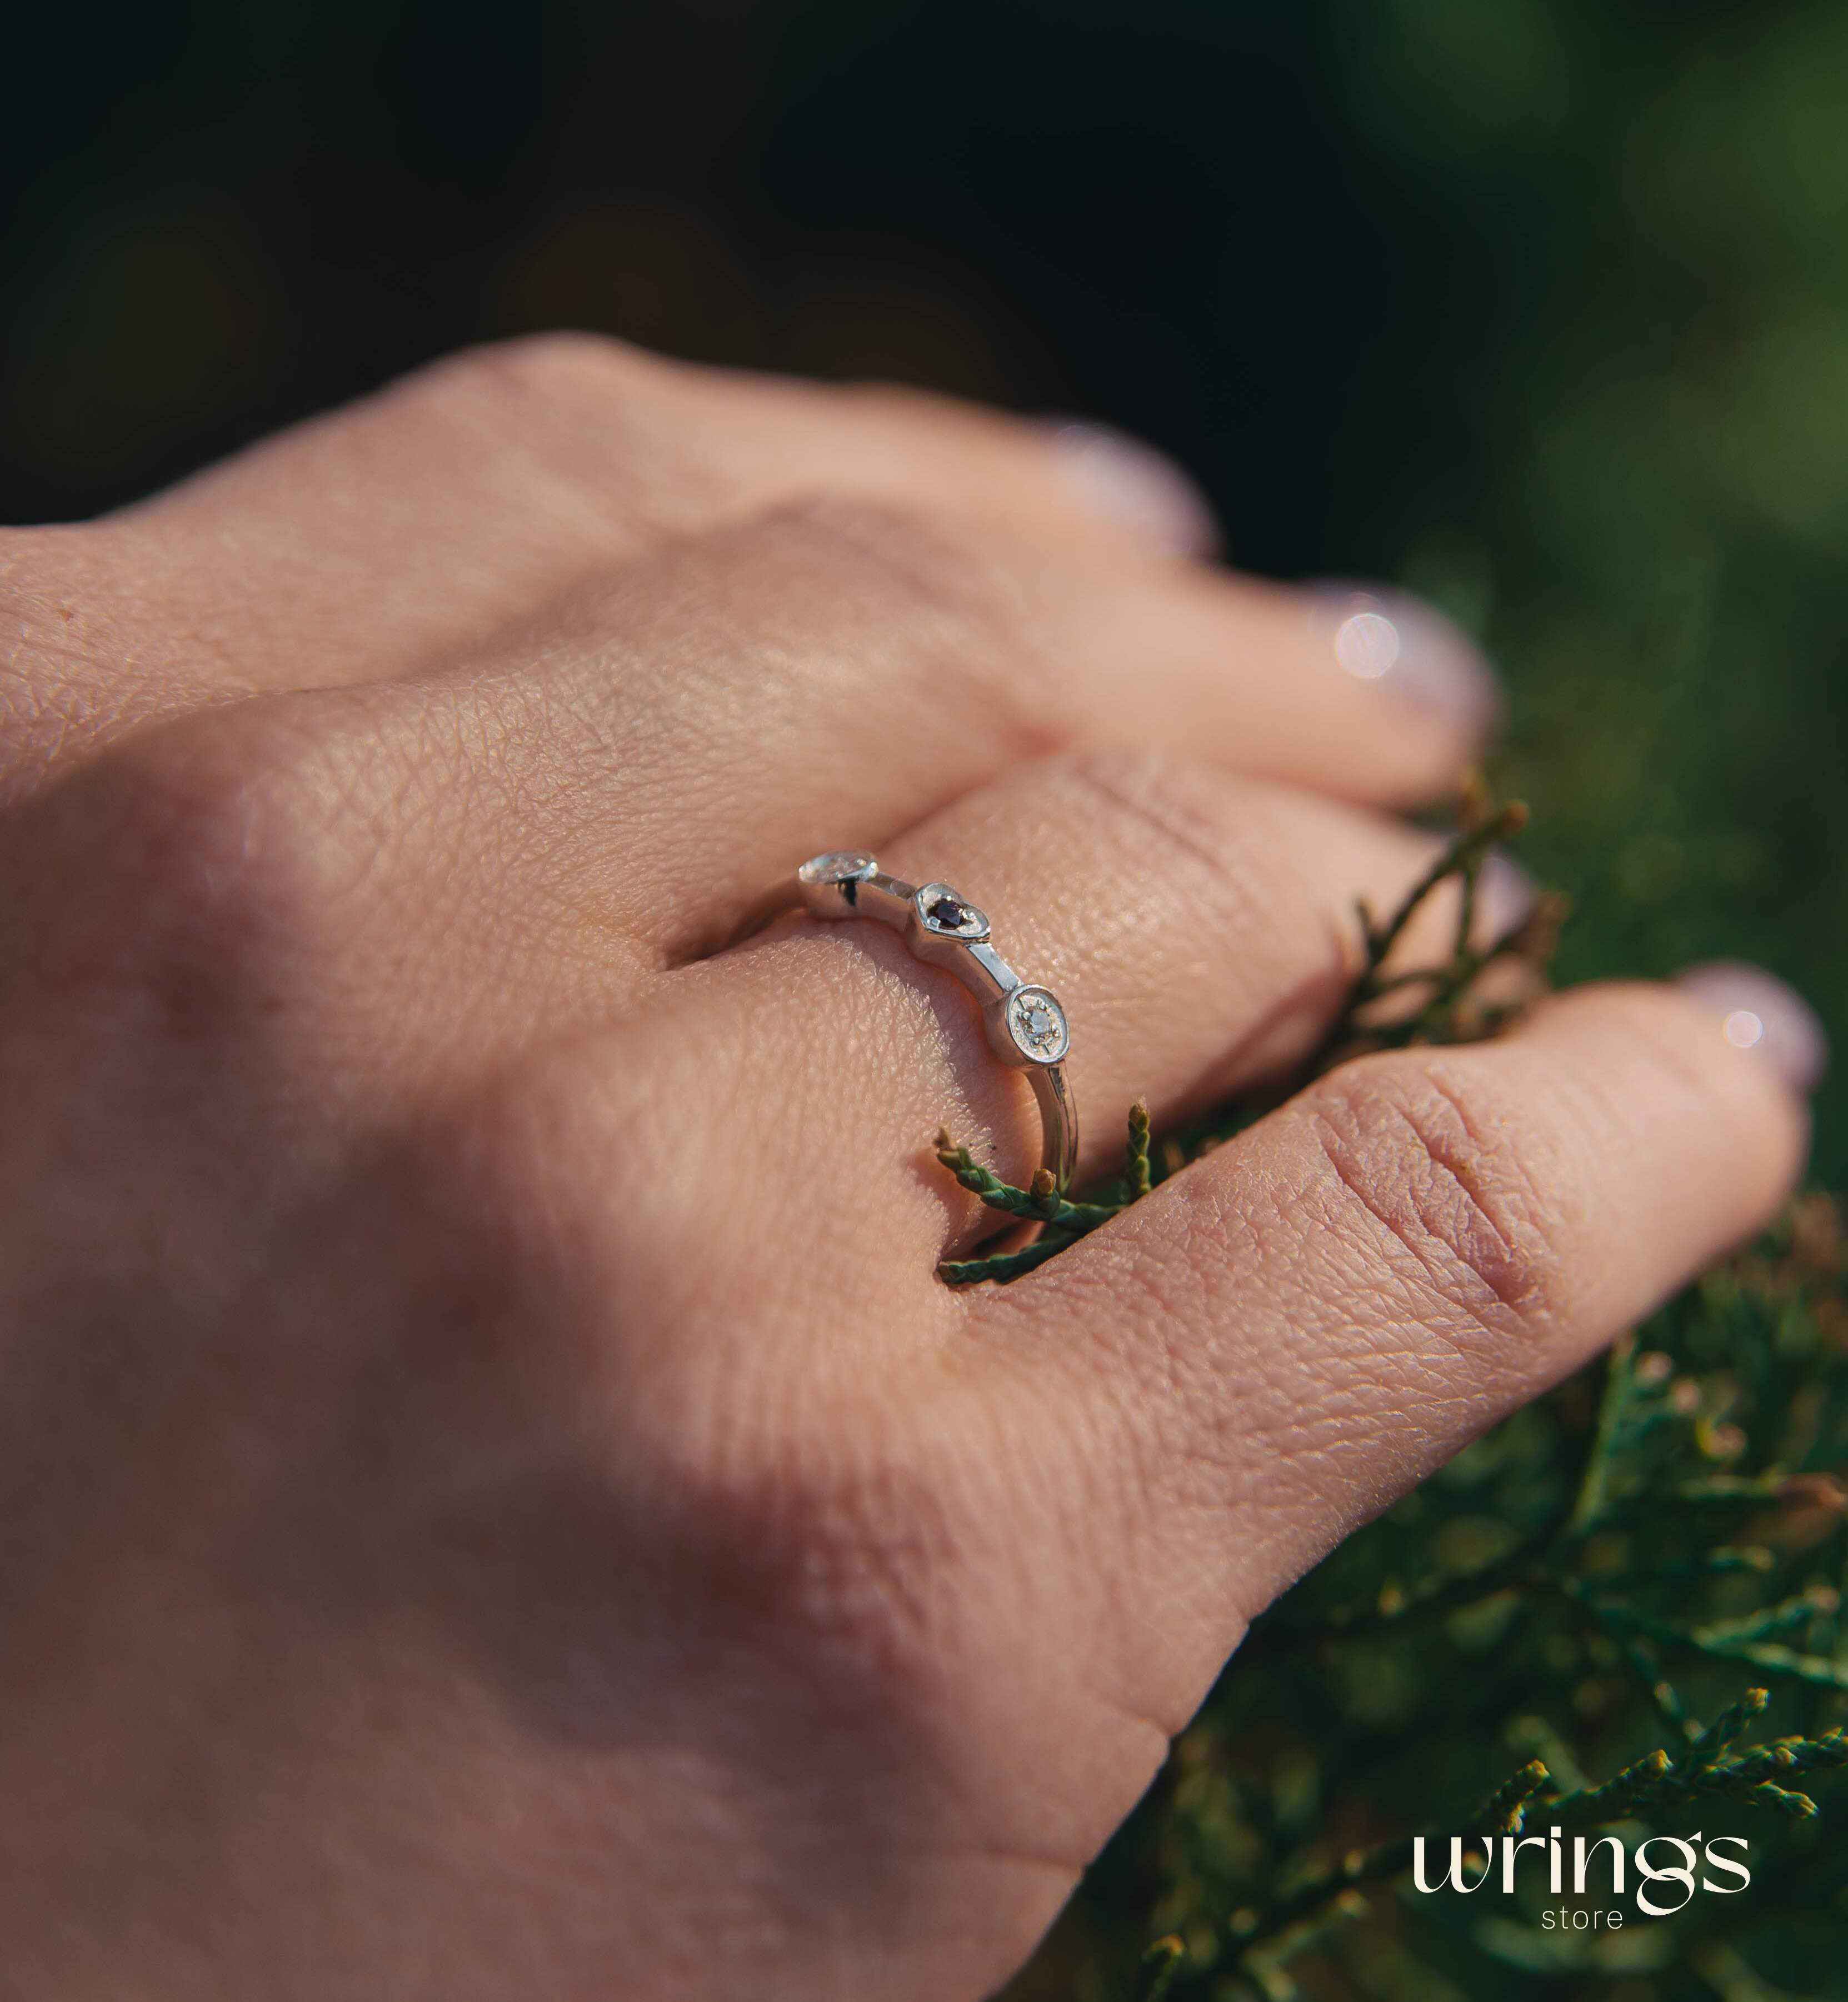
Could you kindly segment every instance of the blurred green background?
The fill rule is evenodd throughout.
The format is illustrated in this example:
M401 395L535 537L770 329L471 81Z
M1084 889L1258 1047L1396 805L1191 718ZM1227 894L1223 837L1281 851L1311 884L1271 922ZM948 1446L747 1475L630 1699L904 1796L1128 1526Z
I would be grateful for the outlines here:
M1502 778L1536 806L1529 860L1581 902L1562 956L1567 977L1740 954L1785 972L1843 1034L1848 883L1842 866L1848 508L1848 7L1673 0L257 0L98 5L10 19L0 159L0 519L83 515L462 341L560 323L601 328L696 358L926 382L1027 409L1082 411L1143 433L1187 464L1222 509L1234 560L1269 573L1392 575L1432 595L1486 639L1513 696ZM1848 1181L1848 1123L1839 1079L1823 1094L1817 1170Z

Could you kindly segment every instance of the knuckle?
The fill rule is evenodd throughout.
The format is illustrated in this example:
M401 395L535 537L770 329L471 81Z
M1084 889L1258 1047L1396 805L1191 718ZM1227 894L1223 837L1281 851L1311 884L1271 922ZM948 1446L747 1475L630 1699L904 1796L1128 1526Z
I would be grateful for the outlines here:
M902 383L870 382L846 385L836 392L854 413L874 424L894 427L902 432L992 445L996 442L1037 441L1028 424L998 410L938 391Z
M971 483L982 478L982 468L1004 477L1026 473L1048 479L1056 473L1046 429L1031 420L989 405L919 386L877 381L848 384L833 392L849 414L895 436L911 451L922 451L934 462L940 453L957 455Z
M1127 854L1170 877L1180 871L1190 891L1203 897L1218 916L1248 917L1264 884L1277 874L1275 846L1262 816L1253 811L1240 783L1209 768L1159 751L1104 749L1059 759L1049 768L1052 784L1066 793L1065 811L1075 826L1101 826L1113 853Z
M835 1411L786 1426L744 1453L685 1470L678 1483L680 1536L694 1566L744 1624L778 1634L787 1643L886 1672L915 1665L924 1655L947 1583L963 1570L966 1543L950 1505L951 1484L898 1431L891 1412Z
M1407 1064L1389 1060L1359 1063L1330 1079L1305 1101L1302 1113L1328 1173L1327 1195L1338 1226L1385 1253L1394 1277L1430 1321L1512 1332L1549 1320L1558 1289L1544 1198L1514 1135L1446 1074L1440 1063Z
M758 595L770 603L826 602L878 638L902 632L906 658L924 675L947 676L1025 722L1043 706L1030 699L1029 685L1044 683L1048 669L1009 581L1004 563L937 515L857 496L814 494L780 502L730 534ZM1042 731L1033 741L1049 747L1052 736Z
M816 493L783 500L755 518L750 532L769 548L805 567L818 567L843 587L881 602L895 599L968 619L998 622L1000 611L996 575L971 542L920 511L866 497Z
M484 408L524 428L536 405L554 413L600 410L656 393L668 381L673 365L613 337L584 333L556 331L472 347L434 362L410 378L407 388L469 411Z
M325 775L296 732L253 713L267 705L250 704L194 718L123 744L47 796L39 821L47 938L39 962L41 992L58 1001L134 1013L145 1026L190 1037L208 1031L239 1011L270 1006L311 953L324 920L330 847Z

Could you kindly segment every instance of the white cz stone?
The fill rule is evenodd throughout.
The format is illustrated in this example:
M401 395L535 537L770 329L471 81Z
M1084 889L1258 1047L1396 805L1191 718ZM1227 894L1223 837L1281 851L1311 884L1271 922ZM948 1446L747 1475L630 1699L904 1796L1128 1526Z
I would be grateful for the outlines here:
M1069 1049L1069 1027L1062 1008L1048 991L1041 988L1022 987L1009 997L1006 1017L1009 1034L1022 1052L1038 1062L1050 1063L1062 1061Z
M798 874L800 880L807 884L820 885L845 882L873 874L877 867L873 856L862 851L837 851L821 854L801 864Z

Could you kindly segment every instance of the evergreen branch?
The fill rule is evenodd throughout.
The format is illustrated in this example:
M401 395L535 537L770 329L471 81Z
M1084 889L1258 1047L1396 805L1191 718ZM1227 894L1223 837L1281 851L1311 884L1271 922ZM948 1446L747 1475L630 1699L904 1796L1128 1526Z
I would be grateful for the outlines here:
M1060 1196L1048 1171L1041 1170L1031 1190L1023 1190L1008 1184L975 1160L968 1148L954 1142L945 1130L940 1130L936 1143L936 1157L964 1188L976 1195L986 1206L1012 1217L1044 1222L1058 1227L1070 1238L1088 1233L1119 1213L1121 1205L1071 1202Z
M1527 1803L1549 1785L1551 1777L1544 1763L1536 1759L1527 1762L1491 1794L1473 1821L1484 1823L1485 1833L1491 1836L1518 1835L1522 1829Z
M1550 1804L1549 1813L1563 1821L1567 1815L1595 1826L1623 1819L1634 1809L1651 1799L1663 1777L1672 1769L1668 1754L1658 1748L1620 1771L1601 1785L1564 1796Z
M1762 1687L1749 1687L1694 1738L1682 1763L1684 1770L1694 1770L1720 1757L1769 1705L1769 1692Z
M1126 1177L1129 1201L1134 1202L1150 1193L1152 1182L1150 1154L1150 1117L1146 1102L1139 1099L1132 1104L1128 1116L1128 1135L1126 1151Z
M1773 1571L1776 1561L1773 1552L1763 1546L1721 1546L1685 1558L1663 1561L1652 1567L1637 1580L1655 1584L1677 1583L1706 1577L1746 1572L1763 1575Z
M1550 1825L1580 1830L1608 1826L1648 1810L1679 1805L1703 1794L1716 1794L1804 1819L1817 1813L1810 1796L1785 1788L1770 1777L1848 1768L1848 1732L1835 1730L1820 1739L1789 1739L1730 1756L1723 1751L1764 1707L1764 1691L1749 1691L1705 1732L1697 1734L1679 1764L1659 1747L1599 1785L1559 1791L1545 1763L1532 1759L1510 1776L1463 1826L1488 1838L1520 1836L1530 1809L1543 1806ZM1270 1906L1243 1913L1235 1930L1243 1939L1240 1963L1250 1971L1253 1957L1317 1923L1337 1898L1409 1873L1415 1857L1414 1839L1407 1836L1349 1852L1337 1862L1317 1869ZM1445 1830L1428 1828L1424 1840L1442 1839Z
M1707 1623L1700 1630L1710 1644L1727 1644L1756 1642L1815 1619L1818 1614L1835 1612L1840 1605L1840 1594L1832 1588L1817 1583L1790 1598L1736 1619Z
M1313 1871L1267 1910L1252 1911L1242 1929L1247 1939L1243 1955L1313 1919L1342 1894L1409 1872L1414 1860L1414 1837L1407 1836L1348 1852L1337 1861ZM1521 1767L1490 1795L1467 1825L1491 1836L1520 1833L1527 1803L1549 1784L1550 1775L1543 1762L1533 1759ZM1431 1840L1438 1831L1427 1829L1424 1839Z
M939 1277L951 1285L964 1285L990 1280L1005 1284L1030 1271L1063 1249L1070 1240L1061 1233L1048 1232L1030 1244L1016 1250L980 1255L965 1260L944 1260L936 1268Z
M1609 1509L1609 1488L1617 1447L1636 1390L1637 1341L1633 1332L1620 1337L1609 1352L1594 1442L1567 1526L1567 1535L1581 1539L1601 1522Z
M1818 1739L1788 1737L1748 1751L1727 1762L1727 1770L1749 1777L1767 1778L1776 1774L1828 1772L1848 1767L1848 1735L1839 1727Z
M1494 1731L1539 1760L1490 1799L1476 1828L1515 1833L1539 1820L1574 1830L1610 1829L1724 1801L1797 1825L1817 1815L1825 1782L1848 1771L1848 1651L1831 1638L1848 1573L1848 1258L1811 1217L1801 1259L1788 1230L1692 1289L1610 1355L1589 1409L1582 1377L1496 1436L1502 1442L1372 1529L1375 1584L1317 1613L1313 1582L1259 1626L1201 1728L1224 1730L1211 1763L1187 1766L1161 1821L1172 1843L1160 1920L1194 1938L1217 1923L1237 1972L1208 1951L1197 1974L1182 1969L1171 2001L1299 1992L1285 1965L1337 1924L1367 1924L1365 1941L1300 1976L1301 1990L1348 2002L1389 1964L1394 1993L1424 1993L1461 1979L1469 1994L1502 1993L1500 1948L1445 1927L1439 1950L1419 1899L1389 1922L1367 1919L1367 1896L1409 1873L1414 1837L1379 1840L1304 1871L1288 1862L1308 1809L1263 1805L1299 1797L1275 1734L1293 1733L1323 1826L1365 1826L1408 1778L1391 1751L1403 1716L1413 1730ZM1848 1913L1839 1844L1785 1849L1774 1829L1765 1865L1755 1836L1752 1892L1664 1948L1668 1969L1773 1910ZM1744 1742L1768 1706L1763 1687L1742 1691L1704 1727L1690 1714L1682 1663L1751 1669L1800 1728L1769 1742ZM1588 1783L1556 1709L1564 1683L1574 1714L1606 1739L1652 1711L1662 1743L1599 1784ZM1482 1518L1531 1522L1536 1478L1557 1512L1489 1563L1459 1570L1452 1555L1479 1547ZM1720 1424L1753 1442L1767 1463L1732 1473L1707 1470ZM1808 1550L1821 1572L1782 1582ZM1451 1624L1442 1616L1473 1608L1487 1616ZM1400 1820L1417 1826L1428 1801Z
M1287 1972L1287 1963L1317 1944L1341 1926L1365 1917L1369 1908L1359 1892L1350 1888L1338 1892L1325 1907L1264 1943L1249 1948L1240 1959L1243 1970L1257 1984L1267 2002L1301 2002L1301 1991Z
M1267 1618L1260 1631L1276 1633L1295 1645L1337 1639L1345 1641L1459 1610L1540 1579L1533 1561L1553 1540L1555 1532L1550 1527L1523 1540L1501 1557L1473 1571L1440 1575L1407 1592L1389 1584L1372 1599L1339 1606L1317 1622L1295 1625Z
M1707 1655L1712 1658L1745 1663L1775 1674L1824 1687L1848 1690L1848 1663L1798 1651L1780 1644L1738 1639L1724 1622L1703 1627L1683 1628L1630 1606L1587 1599L1585 1602L1596 1617L1658 1643Z
M1780 1499L1791 1478L1780 1469L1773 1468L1755 1476L1714 1475L1685 1481L1651 1498L1651 1502L1684 1506L1698 1506L1731 1502L1738 1503Z
M1529 814L1524 803L1512 801L1478 819L1466 807L1466 823L1410 891L1384 926L1376 926L1365 904L1359 905L1366 954L1366 969L1361 982L1369 999L1373 997L1372 980L1424 902L1449 877L1470 867L1478 867L1486 851L1525 826Z
M1536 1714L1516 1719L1505 1734L1510 1746L1517 1750L1524 1749L1546 1765L1550 1774L1563 1782L1567 1794L1590 1791L1590 1783L1585 1776L1576 1755L1547 1720Z
M1630 1636L1613 1635L1624 1662L1665 1725L1675 1734L1689 1740L1698 1734L1699 1725L1691 1717L1674 1683L1662 1672L1660 1664L1642 1643Z
M1689 1644L1715 1658L1731 1660L1759 1668L1770 1673L1830 1689L1848 1690L1848 1664L1822 1656L1804 1653L1774 1644L1746 1644L1709 1636L1705 1630L1696 1629L1685 1637Z
M1361 906L1362 964L1327 1032L1308 1059L1283 1085L1247 1093L1208 1115L1184 1135L1161 1142L1163 1174L1171 1174L1247 1125L1351 1054L1416 1041L1445 1042L1477 1039L1497 1032L1518 1010L1466 1005L1470 989L1490 964L1518 955L1543 966L1564 911L1564 899L1542 896L1526 918L1480 950L1470 946L1481 868L1490 849L1525 823L1526 809L1517 802L1494 807L1479 779L1472 778L1466 790L1459 831L1389 919L1380 925ZM1155 1181L1147 1107L1140 1103L1131 1111L1124 1177L1100 1199L1076 1202L1048 1188L1016 1188L982 1166L944 1132L937 1135L937 1157L963 1186L1000 1214L1056 1226L1062 1234L1049 1247L1042 1238L1030 1264L1017 1264L1016 1254L995 1254L1001 1264L979 1259L943 1261L939 1274L952 1285L1016 1277L1104 1223L1150 1192ZM1461 881L1461 905L1455 948L1445 964L1413 973L1385 975L1383 965L1424 902L1451 875ZM1400 1020L1363 1026L1359 1017L1372 1003L1414 980L1431 988L1423 1004Z
M1152 1942L1142 1956L1129 2002L1163 2002L1186 1958L1185 1945L1178 1937L1170 1934Z

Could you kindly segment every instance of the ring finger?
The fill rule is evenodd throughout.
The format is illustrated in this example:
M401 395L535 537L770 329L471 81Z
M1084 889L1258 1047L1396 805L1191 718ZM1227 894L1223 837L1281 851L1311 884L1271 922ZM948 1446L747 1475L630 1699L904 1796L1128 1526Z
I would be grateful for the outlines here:
M1168 1122L1257 1079L1283 1074L1326 1031L1358 964L1355 898L1389 909L1430 865L1433 839L1370 814L1166 758L1112 752L1051 760L979 790L895 839L879 858L895 875L954 883L989 914L995 947L1021 976L1056 992L1072 1025L1067 1072L1084 1116L1081 1174L1105 1168L1120 1153L1127 1105L1140 1095ZM976 1003L950 975L919 964L883 925L797 920L678 974L622 1031L622 1067L661 1107L716 1100L727 1107L711 1184L737 1177L736 1203L787 1202L775 1227L800 1238L831 1208L877 1209L891 1224L868 1254L927 1275L943 1247L947 1196L959 1236L977 1221L928 1161L929 1135L944 1125L1018 1184L1039 1160L1039 1118L1024 1081L989 1054ZM1527 897L1518 870L1489 871L1477 915L1484 936L1517 920ZM1436 957L1456 920L1455 904L1431 899L1403 940L1407 954ZM763 1122L747 1137L737 1118Z

